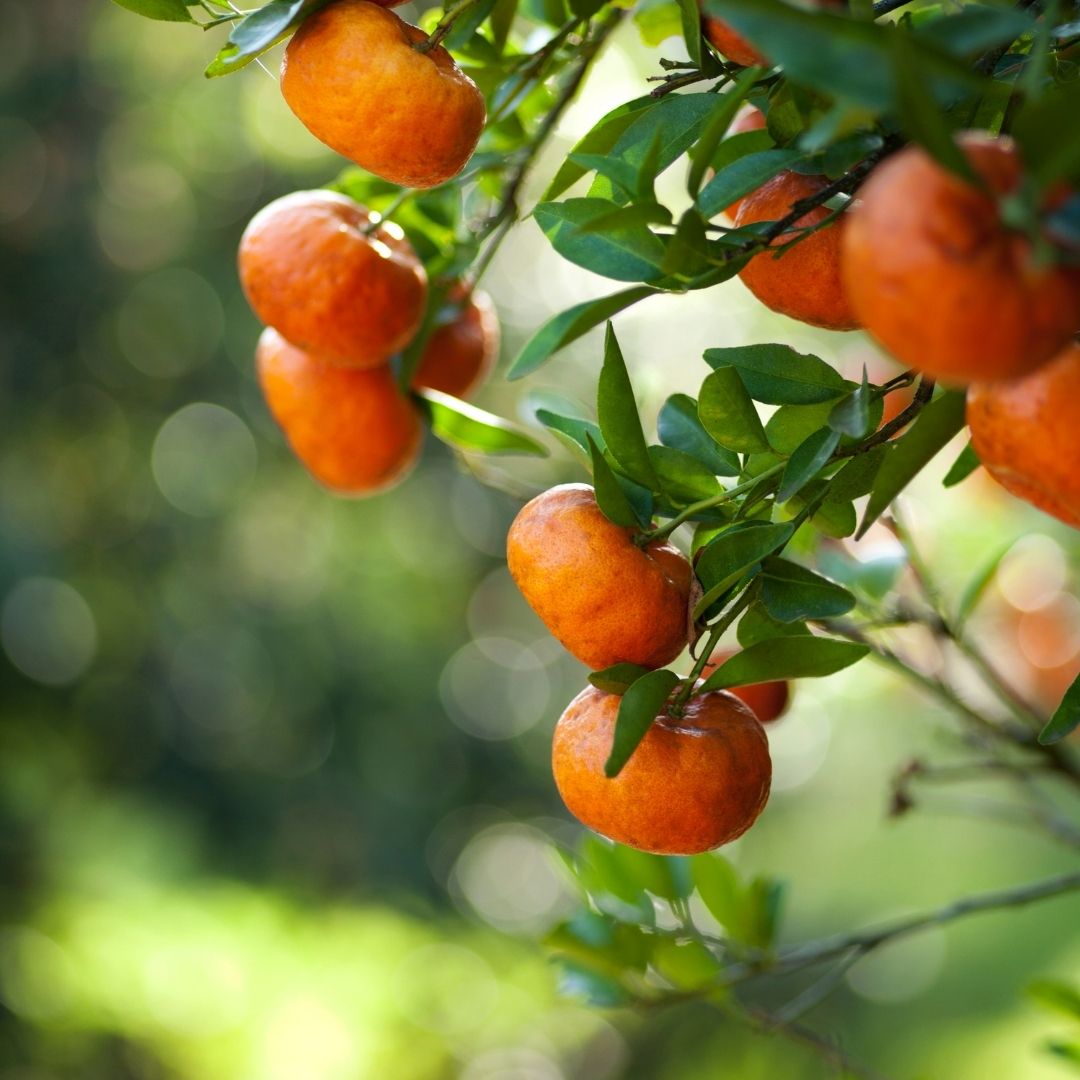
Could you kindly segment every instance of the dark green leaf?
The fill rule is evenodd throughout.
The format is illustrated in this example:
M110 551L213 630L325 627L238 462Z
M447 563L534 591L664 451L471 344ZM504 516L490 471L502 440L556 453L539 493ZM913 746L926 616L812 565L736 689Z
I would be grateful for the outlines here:
M770 616L783 623L791 623L804 620L836 617L847 613L855 606L856 600L853 594L825 578L797 564L781 558L770 558L764 562L760 578L762 603Z
M691 455L703 463L716 476L737 476L740 470L738 458L735 454L719 445L704 428L698 416L698 403L686 394L676 394L669 397L661 408L658 418L658 435L663 444Z
M869 653L869 647L839 640L812 636L795 636L759 641L737 653L712 673L700 689L708 691L777 680L828 676L856 662Z
M745 648L757 642L779 637L809 635L810 631L804 623L796 621L790 622L781 622L768 613L763 603L759 601L750 606L739 621L737 631L738 643Z
M151 19L166 21L187 22L191 23L196 22L188 9L188 4L183 0L113 0L121 7Z
M533 216L556 251L569 261L593 272L619 281L650 281L662 277L665 249L661 239L644 226L627 227L616 224L602 232L584 232L579 228L611 213L614 207L612 202L601 198L574 198L556 203L542 203L534 209Z
M918 23L914 30L916 40L931 41L951 54L958 57L974 55L1012 42L1032 28L1034 23L1030 15L1014 7L994 7L977 4L968 4L960 9Z
M869 430L870 416L870 393L866 370L864 366L862 382L860 386L838 402L831 410L829 416L829 426L840 434L859 439L865 436Z
M602 670L590 673L587 680L594 686L607 693L620 695L624 693L628 687L644 675L648 673L650 669L630 663L620 663Z
M970 441L964 448L943 479L943 486L950 487L957 485L965 479L980 466L981 462Z
M656 717L661 713L670 695L680 681L679 676L668 670L651 671L630 686L621 697L611 752L605 764L605 774L609 779L617 776L648 731Z
M580 166L586 171L595 171L611 180L626 195L634 195L638 172L629 163L605 154L596 154L584 152L575 152L570 155L569 160ZM670 220L670 212L667 219Z
M822 469L836 449L840 439L840 433L829 428L822 428L808 436L792 453L784 470L776 497L778 503L785 502L800 491Z
M941 450L965 424L965 394L958 391L947 391L924 408L908 431L890 446L875 479L874 487L856 537L861 537L893 500L931 459Z
M738 109L753 86L759 72L755 68L741 71L732 87L723 97L725 107L715 111L694 148L693 155L687 181L687 189L692 198L697 196L706 173L714 158L716 150L728 129ZM700 15L696 0L683 0L684 11L687 6L693 10L696 21L696 39L699 51L701 42Z
M1080 108L1080 79L1051 86L1038 100L1025 102L1017 112L1012 132L1020 146L1025 166L1044 188L1059 180L1075 183L1080 181L1080 139L1065 136L1067 132L1073 131Z
M885 445L879 445L864 453L855 456L836 472L828 482L827 503L848 503L869 493L886 452Z
M663 490L676 505L683 505L711 497L719 493L720 485L712 471L696 458L682 451L665 446L650 446L649 456Z
M656 290L642 285L607 296L585 301L553 317L538 330L524 347L509 369L507 378L513 380L531 373L539 367L553 354L621 311L647 297L658 294Z
M592 466L593 482L598 506L608 519L618 525L633 528L640 524L637 515L625 493L595 442L587 435Z
M1080 724L1080 677L1077 677L1067 691L1054 714L1038 735L1038 740L1041 745L1051 745L1073 732Z
M701 25L701 14L698 0L679 0L679 8L682 31L689 58L699 69L702 65L704 52Z
M695 571L704 591L693 612L695 620L704 615L716 600L759 562L785 545L795 530L791 523L775 524L748 522L725 530L712 540L700 551L695 566Z
M493 454L523 454L546 457L549 450L520 428L499 417L444 393L429 389L420 389L414 394L435 436L458 449Z
M850 385L827 363L813 355L799 353L788 346L779 344L758 345L710 349L704 353L704 360L713 368L734 367L751 397L763 403L781 405L801 405L821 403L834 400Z
M547 427L567 437L587 453L589 452L588 439L590 436L602 450L605 446L598 426L590 421L559 415L545 409L539 409L536 413L537 419Z
M710 436L722 446L739 453L752 453L769 450L769 445L759 416L739 374L731 367L721 367L706 378L701 386L698 408L699 419Z
M754 191L780 172L807 157L805 153L792 149L768 149L740 157L718 172L701 191L696 200L700 212L707 218L712 218L737 200Z
M606 331L603 363L599 377L597 393L597 410L600 428L608 449L627 476L650 489L659 489L659 481L652 465L642 428L632 387L621 350L612 326L609 321Z

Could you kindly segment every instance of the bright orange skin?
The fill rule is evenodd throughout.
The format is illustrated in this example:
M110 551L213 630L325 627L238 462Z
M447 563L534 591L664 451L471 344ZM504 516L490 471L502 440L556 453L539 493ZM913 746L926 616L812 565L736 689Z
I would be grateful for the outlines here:
M657 669L674 659L688 643L688 604L692 570L684 555L666 541L653 541L642 549L634 543L635 531L612 523L598 507L593 489L581 483L552 487L525 505L509 529L507 553L508 568L523 596L551 632L572 655L596 671L625 661Z
M335 363L361 368L380 365L411 341L422 320L427 293L427 276L411 245L393 222L378 226L370 236L364 233L372 217L367 209L346 196L328 191L301 191L277 199L256 214L242 236L239 252L239 272L244 291L256 315L297 347Z
M459 398L465 398L488 376L498 356L500 343L500 328L494 305L486 293L473 291L467 298L458 298L459 310L452 320L436 328L429 339L413 377L412 385L441 391Z
M555 783L566 806L583 824L615 841L656 854L689 855L709 850L736 839L752 825L768 802L772 771L768 742L762 726L745 705L725 690L691 697L681 718L660 714L617 777L608 779L603 768L610 751L621 697L590 687L578 695L559 719L554 734L552 761Z
M423 54L414 47L429 36L379 5L363 0L336 0L305 20L287 47L281 70L281 92L294 113L319 140L368 171L399 185L424 189L441 183L460 172L474 151L487 117L482 93L440 45Z
M350 369L325 362L288 344L275 330L267 328L261 336L256 355L258 376L269 410L283 430L295 454L318 481L339 494L355 496L373 495L398 483L412 469L420 453L422 427L416 409L400 391L389 366L363 370Z
M1072 344L1050 362L1020 380L971 385L967 399L967 418L975 451L990 474L1010 492L1073 527L1080 527L1080 346Z
M713 16L704 15L702 19L702 30L707 41L723 56L741 66L753 66L770 67L771 63L752 44L739 34L726 22Z
M761 111L752 105L747 104L741 107L727 132L727 137L747 132L766 129L767 124L766 117ZM729 219L734 220L744 199L738 199L725 208L724 213Z
M762 724L770 723L780 718L787 710L790 704L790 686L786 679L768 682L728 688L729 692L733 694L748 706ZM701 672L701 679L705 678L728 659L736 654L736 650L717 650L711 657Z
M904 364L953 384L1014 378L1027 373L1059 352L1080 325L1080 272L1059 267L1036 267L1028 239L1004 226L994 199L943 169L921 149L909 146L878 166L860 190L844 236L843 275L853 309L870 334ZM994 196L1014 192L1022 180L1022 166L1011 140L967 132L958 142L970 163Z
M840 276L840 257L842 237L846 227L846 214L816 232L808 235L779 257L767 251L753 257L740 273L741 279L760 301L773 310L814 326L836 330L856 329L859 323L849 304ZM736 227L756 222L778 221L789 213L794 203L818 193L829 183L824 176L807 176L785 170L744 198L735 219ZM801 227L813 225L827 218L831 212L824 207L815 207L796 222ZM774 247L793 239L793 233L784 233L773 242Z

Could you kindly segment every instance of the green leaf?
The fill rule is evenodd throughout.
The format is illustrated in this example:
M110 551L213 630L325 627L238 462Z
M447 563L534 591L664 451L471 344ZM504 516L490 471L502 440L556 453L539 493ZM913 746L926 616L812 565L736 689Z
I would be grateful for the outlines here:
M963 590L957 605L956 622L961 627L974 611L989 585L993 581L1002 560L1014 545L1011 540L998 548L977 570Z
M699 460L716 476L737 476L740 471L739 461L735 454L719 445L707 432L699 419L697 401L686 394L676 394L669 397L661 408L658 418L658 436L664 445L681 451Z
M1039 734L1038 741L1041 745L1052 745L1068 735L1080 725L1080 677L1077 677L1067 691L1055 712Z
M740 909L741 891L737 873L728 860L715 853L707 853L694 856L690 859L694 884L708 910L719 923L730 932L739 924L741 915Z
M1080 182L1080 139L1065 137L1064 133L1072 131L1080 111L1080 79L1053 85L1037 100L1025 102L1017 112L1011 131L1020 147L1025 166L1043 189L1059 180L1074 183Z
M756 601L747 610L739 621L737 628L737 637L740 645L745 648L757 642L782 637L810 635L810 631L804 623L795 621L789 623L780 621L769 614L762 602Z
M662 2L647 6L639 7L634 11L633 18L643 44L655 48L668 39L680 35L682 31L682 18L680 5L674 2Z
M916 40L930 41L957 57L973 56L998 46L1009 44L1028 31L1035 25L1030 15L1016 8L992 7L973 3L939 16L921 21L914 27L914 36Z
M861 439L868 433L870 422L870 392L865 365L861 385L837 403L829 413L829 426L839 434Z
M886 446L879 445L861 454L855 456L839 469L828 482L826 503L848 503L869 493L872 488L874 480L886 453Z
M548 455L548 450L523 430L503 419L442 392L425 388L416 391L414 396L425 415L434 435L450 445L465 451L477 451L489 454L523 454L543 457Z
M612 150L620 137L642 112L657 106L657 100L647 95L618 107L607 114L574 146L568 158L559 169L544 193L543 200L547 201L555 199L589 171L571 158L576 154L595 154L606 155Z
M573 867L575 875L599 909L621 921L639 923L645 926L654 925L655 910L643 887L628 871L627 867L618 857L615 845L595 835L585 834L579 846L579 856Z
M600 671L590 673L588 677L590 684L607 693L622 695L630 685L649 672L649 668L627 662L616 664Z
M807 158L808 154L792 149L767 149L740 157L719 171L701 191L696 200L700 212L707 218L712 218L737 200L756 190L780 172Z
M721 489L717 478L708 467L696 458L682 451L665 446L650 446L648 453L661 487L671 500L678 505L684 505L717 495Z
M890 445L875 479L874 486L856 537L860 538L893 500L921 470L965 425L965 394L959 391L947 391L923 409L906 433Z
M746 522L724 530L700 551L694 569L705 593L694 607L693 617L697 619L704 615L716 600L750 570L769 555L782 548L794 533L794 526L790 523L774 524L754 522Z
M781 558L770 558L764 562L760 578L762 603L769 615L783 623L799 622L803 620L835 617L845 614L854 608L857 599L851 592L800 565Z
M609 778L615 778L625 765L664 707L672 692L680 681L679 675L667 670L651 671L631 685L623 695L620 702L611 752L605 764L605 775Z
M706 378L701 386L698 408L699 419L710 436L722 446L739 453L750 453L766 451L770 448L760 418L739 374L733 367L721 367Z
M612 324L608 322L606 329L603 364L600 372L597 393L597 410L600 428L608 449L627 476L651 490L660 488L659 480L653 467L639 417L632 386Z
M583 1001L594 1007L611 1008L625 1004L631 1000L630 994L613 979L568 959L562 959L559 964L560 972L558 983L559 992L565 996Z
M704 56L703 37L701 27L701 14L698 0L679 0L679 6L682 32L689 58L697 68L701 68Z
M944 487L952 487L963 481L980 466L981 462L970 441L964 448L944 477L942 482Z
M712 368L734 367L752 399L768 404L785 405L801 405L822 403L834 400L850 385L828 364L816 356L799 353L789 346L778 344L757 345L710 349L704 353L704 359Z
M777 503L783 503L799 492L827 463L836 449L840 439L840 432L828 428L822 428L808 436L792 453L784 470L776 496Z
M607 518L615 524L630 528L637 528L640 523L632 505L595 442L587 435L587 440L591 457L594 488L598 505Z
M659 294L657 289L639 286L607 296L585 301L553 317L536 332L519 354L508 371L507 378L513 380L534 372L555 353L619 312L648 297Z
M752 68L740 72L733 85L723 96L725 106L714 113L693 149L693 155L687 179L687 189L692 198L697 196L706 173L713 161L717 149L742 103L753 86L759 73L757 69ZM701 44L700 15L696 0L683 0L684 10L688 7L692 9L695 22L696 40L699 52ZM696 62L700 65L700 57Z
M592 438L602 450L604 446L603 438L597 425L587 420L559 415L545 409L539 409L536 413L537 419L547 427L567 437L588 454L589 450L588 437Z
M324 4L327 0L272 0L233 25L227 44L217 55L204 73L210 78L229 74L242 68L283 39L298 25L307 14Z
M119 6L148 18L156 20L195 23L185 0L114 0Z
M616 223L601 232L582 231L581 227L611 213L615 204L603 198L573 198L557 203L541 203L534 209L533 216L555 250L567 260L593 272L619 281L648 281L662 278L665 249L661 239L644 226L628 227Z
M1035 981L1027 987L1028 994L1039 1003L1080 1021L1080 990L1061 981L1045 979Z
M607 155L582 152L575 152L570 155L570 160L588 171L594 171L610 180L626 195L634 195L637 178L636 170L629 163Z
M684 860L678 857L663 856L638 850L622 844L616 844L613 848L613 854L630 878L641 885L649 892L658 897L670 901L686 898L692 890L688 872L683 865Z
M812 636L794 636L764 640L751 645L734 655L712 673L699 690L709 691L778 680L828 676L860 660L871 651L868 646L827 638Z
M773 946L778 932L784 894L784 885L774 879L763 877L756 877L747 887L745 901L747 927L743 939L745 943L758 949L767 950Z
M669 937L662 937L656 941L651 964L661 976L676 988L690 990L702 987L715 980L719 972L719 962L700 940L679 940Z

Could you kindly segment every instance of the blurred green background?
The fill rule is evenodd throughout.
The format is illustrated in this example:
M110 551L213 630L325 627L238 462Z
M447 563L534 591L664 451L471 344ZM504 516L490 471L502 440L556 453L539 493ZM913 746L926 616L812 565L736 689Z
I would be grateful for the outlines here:
M584 473L563 448L545 463L460 462L435 443L404 487L367 502L334 501L294 464L259 400L250 362L257 329L234 278L234 249L247 218L277 194L331 180L340 164L301 129L260 67L211 83L200 72L217 44L196 29L149 23L100 0L0 0L0 683L0 1079L211 1080L738 1078L812 1078L835 1073L801 1049L746 1034L703 1006L637 1014L594 1010L557 996L555 972L535 940L574 903L549 848L578 834L558 804L546 762L551 725L584 677L519 600L501 562L506 527L521 495ZM1067 867L1071 857L1042 836L979 817L1009 790L945 793L896 822L887 819L890 779L914 755L964 756L947 716L880 671L865 665L799 691L794 712L773 730L777 791L759 826L729 850L740 867L785 878L792 886L784 936L796 941ZM973 1080L1067 1076L1041 1045L1063 1025L1022 995L1034 975L1078 975L1077 903L1061 899L1027 911L986 916L912 939L859 964L811 1022L890 1075ZM908 506L915 532L953 595L978 563L1015 540L978 624L1005 671L1027 693L1052 705L1080 655L1077 536L973 478L946 499L929 476ZM692 298L656 301L620 321L621 337L647 408L701 380L701 347L773 339L820 351L847 369L871 355L859 335L827 335L768 318L736 281ZM507 243L485 282L501 311L508 356L547 315L610 285L559 261L528 222ZM656 61L628 25L565 121L540 173L605 109L637 95ZM562 355L526 388L588 397L598 353L592 337ZM527 421L531 399L496 380L480 403ZM946 661L915 639L912 653L931 668ZM889 557L888 538L876 537L862 553Z

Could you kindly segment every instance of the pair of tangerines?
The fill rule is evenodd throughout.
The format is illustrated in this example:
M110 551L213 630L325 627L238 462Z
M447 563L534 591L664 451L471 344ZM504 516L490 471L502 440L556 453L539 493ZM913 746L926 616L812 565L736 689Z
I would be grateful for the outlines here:
M380 219L349 197L326 190L291 193L270 204L253 217L240 242L239 275L252 309L267 326L256 349L258 377L270 411L284 431L294 451L315 478L336 492L352 495L371 494L394 484L410 470L419 455L423 427L417 406L402 390L389 360L412 341L421 327L428 295L427 275L420 260L398 226ZM444 320L430 333L411 381L414 388L429 388L463 398L487 375L498 353L499 328L492 304L485 294L459 285L450 291Z
M772 765L762 723L776 719L788 706L788 684L775 682L692 696L681 710L663 710L617 777L608 779L603 769L612 747L620 697L591 686L575 698L556 724L552 755L555 782L568 809L584 824L615 840L655 853L690 854L714 848L741 835L755 821L768 799ZM657 669L675 660L688 643L688 618L693 570L685 556L669 542L657 539L643 545L634 530L613 524L599 509L593 489L580 483L555 487L534 498L519 512L508 534L508 569L526 600L568 652L595 670L626 662ZM731 653L716 653L710 666L719 665Z

